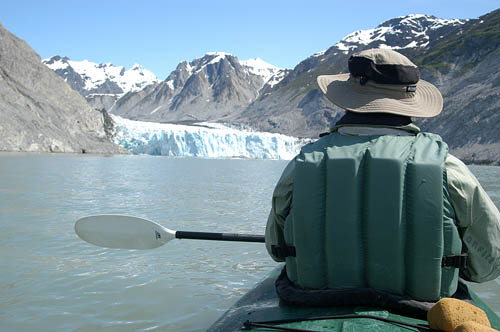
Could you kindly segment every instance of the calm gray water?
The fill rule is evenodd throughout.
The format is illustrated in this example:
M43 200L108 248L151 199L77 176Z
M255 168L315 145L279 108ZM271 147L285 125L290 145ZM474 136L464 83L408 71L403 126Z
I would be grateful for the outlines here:
M73 230L74 221L88 214L115 213L139 216L154 220L171 229L200 231L264 233L273 188L286 164L282 161L181 159L145 156L84 156L0 154L0 331L203 331L233 303L276 265L268 256L262 244L229 243L191 240L175 240L155 250L139 251L108 249L92 246L78 239ZM500 167L471 167L498 206L500 206ZM476 287L479 293L498 313L500 309L498 280Z

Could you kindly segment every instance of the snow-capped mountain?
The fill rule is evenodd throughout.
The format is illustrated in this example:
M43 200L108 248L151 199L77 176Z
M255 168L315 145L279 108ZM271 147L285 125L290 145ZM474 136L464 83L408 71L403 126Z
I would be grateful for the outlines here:
M454 154L469 162L489 162L500 163L500 132L497 127L500 120L500 98L500 65L498 61L500 46L500 9L475 19L463 20L447 20L428 15L410 15L389 20L372 29L356 31L343 38L328 49L313 55L301 62L279 83L259 96L236 120L258 130L284 133L296 136L314 137L319 133L327 131L344 113L325 98L317 86L316 79L318 75L344 73L348 71L347 60L352 53L371 48L391 48L403 53L419 66L422 78L434 84L441 90L445 102L443 112L437 117L416 121L421 128L441 135L445 140Z
M452 20L440 19L430 15L409 15L389 20L372 29L360 30L347 35L327 50L314 54L297 65L287 76L271 89L262 94L241 114L237 120L261 130L266 131L288 133L298 136L314 136L326 130L344 113L324 99L316 84L316 76L323 74L335 74L347 72L347 60L352 53L371 48L392 48L410 56L427 52L436 44L460 32L468 21L464 20Z
M370 48L374 47L379 48L388 48L398 50L412 48L420 48L428 46L431 40L435 40L441 38L454 28L461 25L465 24L468 20L452 19L441 19L428 15L407 15L409 16L399 17L385 22L373 29L361 30L351 33L333 46L347 54L355 50L364 45L370 45Z
M237 61L243 67L243 71L247 74L252 74L261 77L263 81L263 85L268 82L272 77L274 82L276 79L274 76L282 77L283 69L270 64L259 58L257 58L246 60L238 60L236 57L229 53L223 52L207 52L202 58L196 59L190 62L184 61L180 63L176 70L179 69L186 72L188 77L194 74L198 73L206 68L206 66L213 65L225 60L226 58L231 59L228 61ZM175 70L167 79L167 85L172 89L177 88L174 84L177 76Z
M131 68L127 70L122 66L116 66L110 63L100 64L94 63L87 60L79 61L73 61L66 57L54 56L48 59L44 59L42 62L64 79L71 87L85 97L97 94L103 94L122 95L129 92L142 90L146 86L159 82L159 79L151 72L138 64L134 64Z
M305 141L294 137L278 134L264 133L231 128L221 124L207 123L200 123L196 125L186 125L164 124L129 120L116 116L112 116L115 123L115 142L135 154L145 154L173 156L215 158L240 158L263 159L292 159L298 152Z
M130 119L163 122L188 121L201 121L229 119L246 107L259 96L259 92L268 81L276 84L283 75L283 70L267 63L259 58L243 61L239 61L237 57L225 52L209 52L202 57L189 62L181 62L165 81L153 86L148 87L141 91L129 93L116 102L109 112Z
M100 64L94 63L87 60L79 61L73 61L66 57L56 56L41 61L47 66L54 71L60 76L75 90L85 97L88 103L93 109L106 110L110 108L120 97L127 93L141 90L148 86L158 83L159 79L150 71L144 68L138 64L134 64L131 68L127 70L122 66L116 66L110 63Z

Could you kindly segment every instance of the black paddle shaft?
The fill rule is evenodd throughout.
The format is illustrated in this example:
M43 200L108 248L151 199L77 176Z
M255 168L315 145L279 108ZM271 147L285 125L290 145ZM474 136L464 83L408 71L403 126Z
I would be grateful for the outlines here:
M264 243L265 239L264 235L247 234L225 233L217 233L199 232L179 231L175 231L175 237L179 239L189 239L206 240L227 241L250 242L257 242Z

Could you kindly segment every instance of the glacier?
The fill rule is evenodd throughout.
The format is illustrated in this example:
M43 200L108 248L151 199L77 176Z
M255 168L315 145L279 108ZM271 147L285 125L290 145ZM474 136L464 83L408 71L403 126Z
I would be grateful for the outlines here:
M114 141L134 154L144 154L182 157L227 158L270 159L280 159L291 160L309 140L273 133L257 132L247 129L235 129L222 124L205 122L189 125L147 122L126 119L115 115L111 115L115 125Z

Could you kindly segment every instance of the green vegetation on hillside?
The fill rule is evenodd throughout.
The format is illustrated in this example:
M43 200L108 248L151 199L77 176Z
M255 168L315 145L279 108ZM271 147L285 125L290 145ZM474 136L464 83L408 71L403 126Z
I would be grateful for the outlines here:
M289 90L296 92L290 97L290 101L300 96L304 96L312 90L315 89L319 89L316 78L321 75L328 75L333 73L334 71L324 66L315 68L308 71L304 72L299 75L292 81L288 84L282 86L278 89L281 93L285 93Z
M446 72L452 67L452 61L463 58L472 59L463 64L463 69L465 70L473 68L487 56L500 48L500 9L469 22L463 27L465 31L462 33L458 29L452 32L454 35L449 35L440 42L433 45L432 51L416 58L415 61L418 65L434 71Z

